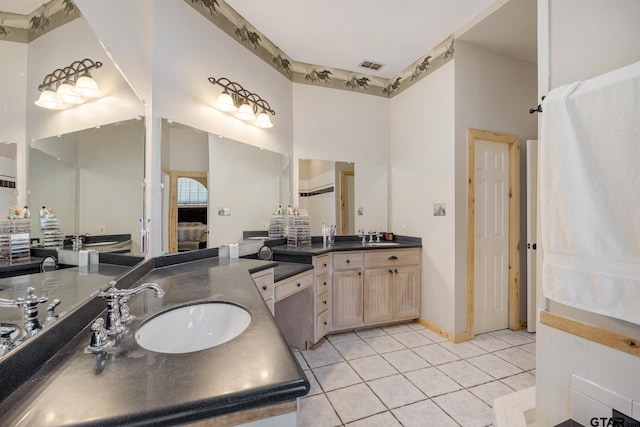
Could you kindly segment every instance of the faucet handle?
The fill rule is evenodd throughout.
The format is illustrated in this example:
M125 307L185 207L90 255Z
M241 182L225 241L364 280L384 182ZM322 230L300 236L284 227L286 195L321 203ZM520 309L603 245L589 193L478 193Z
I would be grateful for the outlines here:
M56 313L55 312L55 308L61 303L61 299L54 299L54 300L47 308L47 315L44 324L44 326L46 326L53 322L58 318L58 314Z
M127 303L130 298L131 297L126 296L122 297L118 300L120 313L120 318L121 322L125 324L129 324L134 317L134 316L130 314L130 311Z
M91 328L92 333L90 345L85 348L85 352L90 353L97 353L102 351L111 346L112 344L111 340L110 340L105 327L105 322L103 318L98 318L92 323Z

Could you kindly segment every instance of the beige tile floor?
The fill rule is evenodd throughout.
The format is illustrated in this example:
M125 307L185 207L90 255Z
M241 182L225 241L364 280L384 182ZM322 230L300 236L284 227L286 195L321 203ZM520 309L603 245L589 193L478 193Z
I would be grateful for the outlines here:
M391 326L330 335L310 350L293 350L311 384L311 389L307 396L299 399L298 425L323 427L340 426L358 427L415 426L447 426L482 427L491 425L493 398L535 385L535 335L524 331L503 330L478 335L471 341L453 344L417 323L405 323Z

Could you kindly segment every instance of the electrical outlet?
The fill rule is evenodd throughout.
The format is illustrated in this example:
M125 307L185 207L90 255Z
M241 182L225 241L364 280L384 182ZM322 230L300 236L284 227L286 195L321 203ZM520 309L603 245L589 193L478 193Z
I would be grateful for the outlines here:
M263 222L262 225L262 230L267 230L267 226L266 222Z
M103 235L106 234L106 229L105 225L99 225L98 229L99 234Z
M406 233L406 225L403 224L402 227L402 232L403 234Z

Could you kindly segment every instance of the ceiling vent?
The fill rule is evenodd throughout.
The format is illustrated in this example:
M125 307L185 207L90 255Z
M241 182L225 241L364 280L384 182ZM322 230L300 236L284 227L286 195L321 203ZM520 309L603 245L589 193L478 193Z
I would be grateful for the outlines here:
M380 70L383 66L383 64L378 63L368 60L363 60L360 64L359 66L365 68L370 69L376 71Z

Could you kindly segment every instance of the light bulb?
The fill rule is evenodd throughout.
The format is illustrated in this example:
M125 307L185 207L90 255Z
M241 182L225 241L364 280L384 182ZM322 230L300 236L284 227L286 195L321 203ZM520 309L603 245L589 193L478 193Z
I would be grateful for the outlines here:
M65 105L61 101L57 99L55 91L48 89L40 93L39 99L35 101L36 105L43 108L60 110L65 108Z
M86 98L99 98L103 96L103 94L100 90L95 80L87 73L79 77L76 83L74 88L74 92L79 95Z
M250 121L255 119L255 114L254 116L253 108L247 103L243 103L239 108L235 116L239 119L247 121Z
M273 127L273 125L267 113L266 113L264 109L257 117L255 123L256 126L262 128L269 128Z
M233 112L237 110L237 109L230 94L226 90L221 94L220 94L214 107L222 111L229 112Z
M70 104L75 105L84 103L85 101L82 97L75 93L73 85L67 82L64 82L58 86L56 94L56 98L65 104Z

